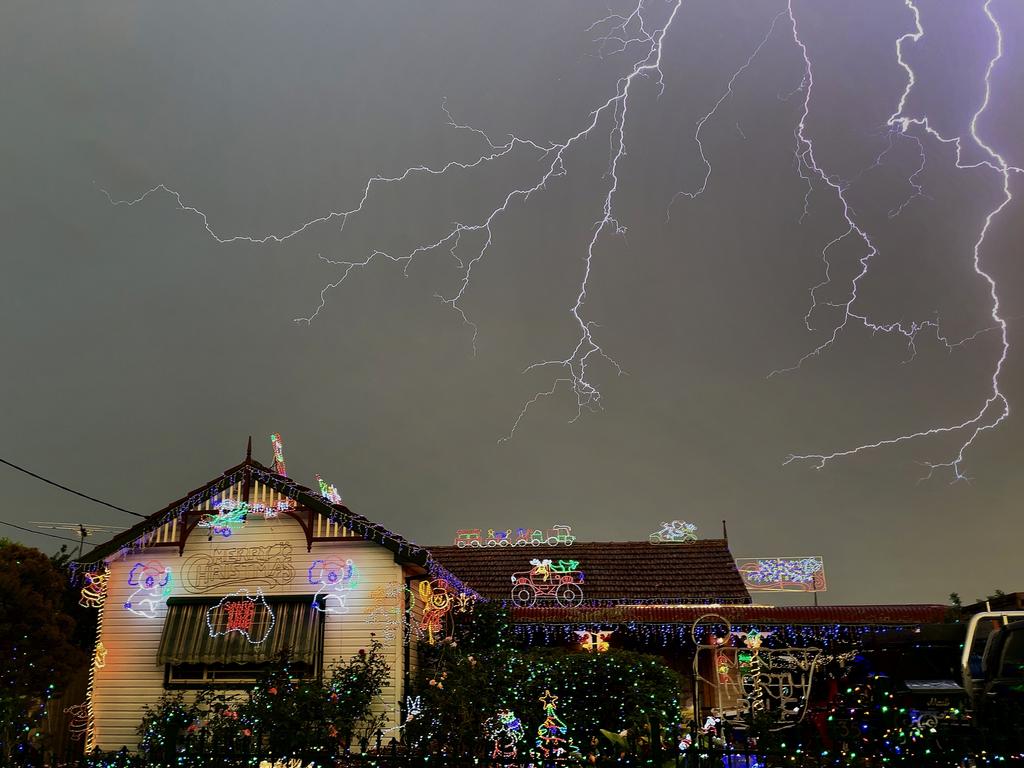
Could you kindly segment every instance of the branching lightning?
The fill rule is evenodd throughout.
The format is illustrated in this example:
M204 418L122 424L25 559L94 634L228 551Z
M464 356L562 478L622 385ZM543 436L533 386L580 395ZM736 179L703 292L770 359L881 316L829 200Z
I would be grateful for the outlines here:
M983 152L986 159L967 165L962 160L961 137L945 137L932 127L927 117L911 117L904 114L907 100L916 82L915 72L903 56L903 46L908 41L916 43L924 36L920 13L913 0L903 0L914 18L914 30L901 36L896 42L896 57L908 78L896 109L887 122L890 128L917 141L921 155L921 163L909 180L915 193L889 216L895 216L913 199L923 195L916 178L924 169L924 148L921 139L908 132L917 126L939 142L955 145L956 167L962 169L987 167L1000 176L1003 195L998 205L988 212L974 246L972 258L974 271L988 286L992 302L991 316L993 325L957 342L951 342L941 334L937 321L913 322L908 328L899 323L877 324L854 310L858 286L868 271L870 261L878 253L867 232L857 224L845 195L845 187L827 176L815 160L813 145L807 137L805 124L809 111L813 78L810 58L801 39L792 7L792 0L788 0L788 9L795 43L801 51L805 63L803 113L797 127L798 162L833 189L842 207L847 229L824 248L822 255L825 266L825 280L811 289L812 307L805 319L809 329L811 315L817 306L816 291L829 283L828 250L847 237L856 235L867 249L860 260L861 268L851 283L848 303L840 306L843 316L826 341L801 358L790 371L834 344L840 332L854 320L873 332L898 333L906 338L912 357L917 334L926 328L933 329L938 339L950 349L963 344L990 330L998 331L1001 339L1000 355L992 375L992 391L979 410L959 423L928 428L830 453L790 455L785 462L810 461L819 469L833 460L884 447L942 434L957 433L965 435L951 459L940 462L925 462L930 478L938 469L950 470L954 481L966 479L963 470L964 455L981 432L995 428L1009 416L1009 403L999 387L999 378L1009 350L1007 324L1001 314L996 282L981 266L981 249L994 218L1011 202L1010 175L1020 169L1009 166L1000 154L982 140L977 131L978 120L990 104L992 72L1002 56L1002 31L990 8L992 0L985 0L984 11L995 31L996 48L985 70L983 101L971 118L970 133L972 143Z
M927 463L930 476L939 469L950 470L955 481L963 478L964 454L982 432L997 427L1009 414L1008 403L998 384L1009 351L1007 325L1000 312L996 283L981 264L981 249L994 219L1011 201L1010 176L1019 171L979 137L977 123L990 104L992 72L1002 56L1003 34L987 0L983 8L996 33L996 48L984 75L984 99L971 119L969 142L984 158L968 164L961 155L962 137L946 137L933 128L927 116L906 115L907 100L916 83L916 74L904 57L904 45L918 43L925 35L915 0L903 0L913 17L914 28L896 40L896 59L907 75L907 83L887 124L888 143L872 165L847 182L823 168L807 127L814 87L812 61L801 35L792 0L785 3L747 59L733 73L719 97L695 125L692 136L704 173L694 188L676 193L668 203L666 214L680 198L695 199L708 190L713 168L705 150L703 133L733 93L736 82L752 66L784 17L788 21L793 43L804 65L800 85L782 99L801 95L794 133L794 166L806 185L800 222L809 215L812 194L820 187L833 197L840 206L842 225L821 251L823 278L809 290L810 304L803 321L809 331L816 330L822 316L828 316L824 340L790 366L772 372L770 376L792 371L836 345L843 332L858 328L903 339L912 360L922 331L951 350L991 331L1001 334L1001 353L992 376L992 391L979 410L958 423L928 428L830 453L790 455L784 463L807 461L819 469L835 459L936 435L954 433L964 436L957 451L947 461ZM167 185L158 184L134 199L116 200L104 190L112 205L136 206L156 194L168 195L180 210L198 217L209 236L218 243L282 244L317 226L335 224L342 233L349 220L369 208L376 188L401 184L416 176L446 177L479 172L502 159L539 163L530 183L501 192L487 213L469 222L456 222L399 254L378 248L355 260L318 257L338 270L336 278L322 287L315 307L295 322L310 324L326 307L328 295L356 272L379 260L400 265L405 275L419 256L446 251L459 274L455 289L449 295L436 295L471 328L474 353L479 331L461 304L471 285L473 271L491 250L501 218L515 205L524 205L566 174L566 159L588 140L599 136L608 142L607 166L603 169L600 206L581 256L582 271L569 312L576 339L565 354L529 364L522 372L551 372L550 384L526 400L501 443L511 438L534 405L567 389L576 403L569 422L602 407L602 395L595 377L595 366L602 363L619 375L625 371L596 339L597 324L585 311L598 246L627 232L615 213L621 167L627 154L627 130L639 83L655 83L658 98L664 93L663 52L673 26L678 24L684 0L632 0L636 4L621 13L611 11L590 26L600 58L623 57L626 62L606 99L590 110L578 129L558 141L539 141L510 134L499 141L478 128L455 121L445 101L441 104L448 125L482 142L484 148L470 160L414 165L392 175L378 174L368 179L353 204L306 221L289 232L261 235L218 233L208 215ZM897 141L914 143L920 162L907 179L909 196L888 212L893 219L916 200L927 197L919 180L925 170L927 141L954 145L957 169L986 168L1000 177L1003 195L998 205L988 212L973 250L973 270L988 286L992 301L992 325L954 342L940 330L938 318L886 323L872 319L860 306L858 291L880 251L848 200L848 189L868 172L880 166ZM841 243L859 248L858 267L839 301L821 299L826 288L833 289L832 254ZM734 131L745 140L746 136L737 121Z

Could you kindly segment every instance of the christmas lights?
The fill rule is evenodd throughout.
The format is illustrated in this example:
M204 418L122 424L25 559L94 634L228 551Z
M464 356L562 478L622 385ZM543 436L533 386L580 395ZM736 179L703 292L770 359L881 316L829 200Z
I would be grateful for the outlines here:
M256 596L251 595L248 589L243 588L234 593L224 596L218 604L208 609L206 616L207 624L211 637L225 636L233 632L240 634L251 644L260 645L267 639L274 627L276 619L261 590L257 589Z
M84 581L81 591L79 602L82 607L100 608L105 600L108 584L109 572L104 566L101 570L84 572Z
M464 592L460 592L456 597L456 609L458 613L472 613L475 602L478 599L476 595Z
M502 709L497 711L497 715L484 723L484 732L493 743L493 748L491 754L492 759L506 762L514 760L518 754L518 744L525 736L522 723L511 710Z
M581 605L583 601L583 591L581 585L584 580L584 574L577 570L579 562L574 560L560 560L555 564L549 559L532 559L529 563L533 566L529 572L514 573L511 578L513 584L511 598L514 605L521 607L531 607L540 599L549 600L553 598L563 608L572 608Z
M272 433L270 438L273 450L274 464L274 472L283 477L287 477L287 473L283 451L283 444L279 433Z
M317 482L321 496L328 500L332 504L342 504L342 498L335 485L325 482L318 473L314 475Z
M282 499L271 505L267 505L259 502L249 505L249 512L267 519L271 519L279 517L281 513L295 509L296 505L294 501L290 499Z
M73 738L77 740L84 736L84 750L87 755L96 747L95 719L93 709L93 695L96 670L103 668L106 664L107 650L102 641L103 633L103 609L108 592L109 580L109 570L105 562L100 562L93 571L86 572L80 601L80 605L97 608L97 617L93 651L89 667L85 698L82 704L70 707L66 710L72 717L69 726Z
M455 594L448 582L443 579L435 579L430 581L424 580L419 583L419 594L424 606L421 622L421 628L426 632L428 643L432 645L436 642L437 636L446 636L442 631L446 618L452 607Z
M697 540L696 530L697 525L683 521L676 520L669 522L662 522L659 530L650 534L649 539L651 543L685 543Z
M579 636L579 646L583 649L589 652L604 652L610 649L610 645L608 639L615 630L601 630L595 631L577 630L576 634Z
M351 559L330 558L314 560L308 570L308 580L310 584L319 585L319 589L315 595L312 604L315 609L325 613L348 613L348 608L346 602L347 592L355 589L359 582L359 574Z
M158 560L144 562L137 562L129 572L128 585L136 588L124 604L125 609L137 615L147 618L155 618L166 603L166 599L171 592L173 582L171 569Z
M571 758L578 758L579 752L572 739L567 736L567 726L558 716L556 712L556 704L559 697L551 694L550 690L546 690L539 700L544 706L545 718L542 724L538 727L537 750L539 755L546 763L559 764L566 762Z
M88 701L83 703L72 705L67 707L63 710L68 716L68 722L67 726L73 741L78 741L88 734L91 728L91 716L90 707Z
M226 538L231 536L235 527L245 524L247 516L251 510L247 502L240 502L230 499L226 499L216 503L214 513L203 515L196 523L197 527L210 529L210 539L214 535L220 535Z
M789 557L760 559L750 558L737 558L736 562L738 570L748 591L767 592L795 591L808 592L825 592L826 586L823 558L817 557Z
M412 591L400 583L390 583L379 585L371 591L370 597L374 605L364 616L365 623L381 627L382 634L385 641L389 643L395 641L401 628L413 629L417 632L404 632L403 637L404 644L408 644L412 636L418 633L418 627L409 628L409 618L405 609L406 595L412 596Z
M482 536L482 529L461 529L456 532L454 544L459 547L530 546L548 545L553 546L569 546L577 539L571 533L571 527L566 525L554 525L548 530L521 528L500 530L488 529L486 538Z

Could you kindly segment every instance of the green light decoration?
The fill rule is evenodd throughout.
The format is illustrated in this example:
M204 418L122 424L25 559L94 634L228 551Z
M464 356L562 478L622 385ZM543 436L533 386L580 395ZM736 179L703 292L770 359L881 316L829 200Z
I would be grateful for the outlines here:
M273 450L274 460L274 472L283 477L287 477L287 471L284 458L283 449L283 444L279 433L272 433L270 437Z
M241 502L230 499L226 499L215 504L215 510L213 514L204 514L196 524L198 528L210 528L210 539L216 534L228 539L233 533L235 528L245 524L247 516L251 511L249 505L245 502Z

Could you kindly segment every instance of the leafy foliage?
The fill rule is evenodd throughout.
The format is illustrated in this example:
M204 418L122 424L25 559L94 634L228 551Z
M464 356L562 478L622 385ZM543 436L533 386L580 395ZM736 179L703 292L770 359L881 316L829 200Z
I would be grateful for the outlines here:
M374 639L369 650L362 650L347 662L337 662L331 666L325 680L300 678L293 674L289 660L285 655L273 665L259 682L247 691L227 694L202 691L191 704L183 694L166 694L155 707L147 708L139 728L142 751L152 760L169 759L183 748L187 751L192 745L220 752L251 752L281 756L296 754L320 754L326 757L336 755L358 732L357 727L375 728L379 721L371 712L373 702L380 696L390 676L390 670L382 654L382 645Z
M521 719L530 744L546 714L539 700L546 690L558 696L558 715L568 726L568 736L584 748L605 729L616 733L626 730L634 739L641 733L675 724L679 717L680 678L656 656L624 651L597 653L559 649L518 650L508 645L508 615L504 610L478 604L471 622L461 622L453 639L440 643L425 656L418 691L423 700L423 715L407 727L414 743L430 741L456 754L465 754L481 741L485 722L500 709L510 709Z
M87 655L68 640L75 628L75 621L62 610L67 580L43 553L35 549L5 541L0 547L0 736L3 758L8 757L16 741L28 738L45 702L60 691L75 669L85 664Z

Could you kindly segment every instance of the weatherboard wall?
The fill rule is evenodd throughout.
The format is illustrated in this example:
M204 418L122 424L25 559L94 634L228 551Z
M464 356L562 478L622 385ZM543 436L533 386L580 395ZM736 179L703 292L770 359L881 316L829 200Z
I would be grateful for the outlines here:
M265 595L313 595L319 586L309 582L308 571L314 559L336 557L352 559L359 572L359 584L346 594L347 612L325 615L324 668L337 659L348 659L370 645L372 633L385 644L385 655L391 670L391 682L374 708L387 714L390 726L398 723L405 660L401 626L395 627L395 616L399 615L405 578L391 551L363 540L314 542L309 553L304 533L298 521L285 516L267 520L252 516L229 537L215 535L210 541L207 528L194 528L181 555L177 547L150 547L125 558L111 561L108 593L103 609L102 641L107 651L105 666L95 672L93 702L96 742L102 750L115 750L125 745L134 750L140 740L136 731L146 705L155 705L164 692L165 669L155 661L167 610L165 603L156 605L152 619L132 613L123 606L137 589L127 583L133 565L158 561L172 570L172 597L208 597L214 602L244 586L254 593L261 579ZM215 579L197 577L198 567L233 550L257 547L275 552L272 568L249 570L260 575L247 582L218 585ZM249 496L275 501L277 496L257 485ZM238 498L239 485L223 493L224 498ZM290 570L282 565L281 551L286 551Z

